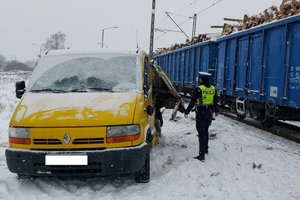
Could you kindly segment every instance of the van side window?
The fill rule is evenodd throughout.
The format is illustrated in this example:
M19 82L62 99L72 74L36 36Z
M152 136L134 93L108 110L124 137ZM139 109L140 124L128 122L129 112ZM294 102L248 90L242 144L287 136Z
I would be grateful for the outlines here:
M148 57L145 57L144 62L144 93L147 94L148 94L148 92L150 88L150 69Z

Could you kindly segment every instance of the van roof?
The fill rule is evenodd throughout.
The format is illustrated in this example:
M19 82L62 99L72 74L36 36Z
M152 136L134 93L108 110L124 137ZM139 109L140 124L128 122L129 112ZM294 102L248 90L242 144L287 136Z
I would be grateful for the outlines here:
M63 49L61 50L51 50L45 53L47 55L70 55L87 54L119 54L132 55L136 54L136 55L144 53L144 51L138 50L129 50L111 49Z

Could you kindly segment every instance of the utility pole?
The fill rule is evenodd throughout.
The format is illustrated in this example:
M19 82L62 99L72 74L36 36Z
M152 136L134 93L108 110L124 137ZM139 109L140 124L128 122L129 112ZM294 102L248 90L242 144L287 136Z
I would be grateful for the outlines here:
M136 45L137 51L139 50L138 37L138 31L136 31L136 37L137 47Z
M154 33L155 17L155 8L156 0L152 0L152 8L151 23L150 37L150 41L149 56L149 60L151 60L153 55L153 49L154 37Z
M193 26L192 33L192 37L194 37L196 33L196 29L197 19L197 14L194 14L193 17Z
M101 42L102 40L101 44L101 48L103 48L104 36L104 30L106 29L102 29L102 38Z

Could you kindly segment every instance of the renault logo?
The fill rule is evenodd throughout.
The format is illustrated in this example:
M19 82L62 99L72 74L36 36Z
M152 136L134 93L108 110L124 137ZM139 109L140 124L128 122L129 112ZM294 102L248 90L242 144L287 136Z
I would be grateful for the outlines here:
M63 140L65 144L69 144L69 143L71 140L71 138L69 134L67 133L66 133L63 138Z

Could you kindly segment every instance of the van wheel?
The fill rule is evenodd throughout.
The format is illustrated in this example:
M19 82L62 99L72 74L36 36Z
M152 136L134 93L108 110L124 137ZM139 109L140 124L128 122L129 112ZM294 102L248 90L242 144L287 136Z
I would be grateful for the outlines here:
M138 172L136 172L135 177L135 181L138 183L148 183L150 180L150 153L149 150L146 154L145 164L144 165L142 169Z

